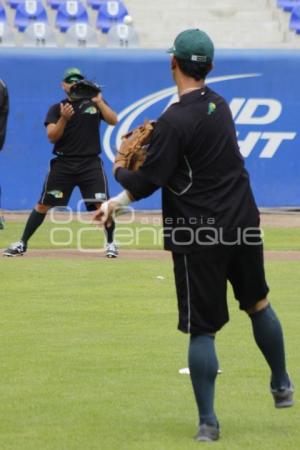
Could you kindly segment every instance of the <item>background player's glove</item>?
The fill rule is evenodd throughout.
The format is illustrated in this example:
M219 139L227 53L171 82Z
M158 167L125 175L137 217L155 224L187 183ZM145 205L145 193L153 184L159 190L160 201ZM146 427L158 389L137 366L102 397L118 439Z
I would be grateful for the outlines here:
M70 89L69 95L72 100L89 99L91 99L98 96L97 95L101 92L101 90L100 86L93 82L85 79L81 80L80 80L72 85Z
M122 137L122 142L120 147L116 155L115 162L115 167L121 167L126 168L133 171L137 171L145 161L147 152L147 147L150 141L152 133L154 128L155 122L153 121L145 121L144 125L135 128L128 133Z

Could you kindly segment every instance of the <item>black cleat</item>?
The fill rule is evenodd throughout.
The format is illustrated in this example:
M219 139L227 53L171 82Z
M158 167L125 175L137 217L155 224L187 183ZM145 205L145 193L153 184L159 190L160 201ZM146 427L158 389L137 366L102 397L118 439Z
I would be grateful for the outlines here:
M209 442L217 441L220 437L220 430L219 426L215 426L206 424L201 424L199 430L197 434L194 438L196 441Z
M281 389L276 389L272 388L272 383L271 386L271 392L273 396L274 400L274 404L275 408L284 408L293 406L294 403L293 398L294 390L294 386L291 380L290 379L290 383L289 387L279 388Z

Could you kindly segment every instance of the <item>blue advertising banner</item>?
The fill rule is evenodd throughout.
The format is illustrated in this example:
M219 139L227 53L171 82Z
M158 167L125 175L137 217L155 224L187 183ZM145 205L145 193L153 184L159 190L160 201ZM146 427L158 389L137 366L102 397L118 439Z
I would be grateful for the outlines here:
M31 209L38 200L48 169L52 146L48 141L43 123L49 107L63 99L64 95L60 85L63 72L68 67L79 67L88 78L96 81L103 86L103 96L118 114L120 122L114 127L101 124L102 156L108 177L111 194L119 192L120 188L112 176L112 159L122 136L131 128L147 119L156 119L177 97L170 70L170 57L163 51L139 50L103 50L1 49L1 77L7 83L10 96L10 111L5 149L0 154L0 183L2 187L2 205L3 209L18 210ZM225 97L230 105L236 125L240 148L249 170L256 199L260 207L295 207L300 205L300 150L299 145L300 123L300 91L299 86L300 52L288 50L224 50L216 52L215 67L207 81L211 88ZM140 209L160 209L160 192L134 205ZM74 208L80 197L79 192L74 192L70 205Z

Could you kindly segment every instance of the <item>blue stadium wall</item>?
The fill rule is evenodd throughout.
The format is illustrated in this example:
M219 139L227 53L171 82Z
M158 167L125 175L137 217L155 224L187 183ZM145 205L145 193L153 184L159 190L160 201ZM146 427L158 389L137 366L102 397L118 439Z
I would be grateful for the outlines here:
M176 94L169 67L169 56L163 51L139 50L122 51L100 50L53 50L1 49L0 60L0 77L6 81L10 95L10 111L5 149L0 154L0 183L2 187L2 207L11 210L30 209L38 199L51 157L51 145L47 140L43 122L49 106L64 98L60 85L63 72L67 67L78 66L91 79L103 85L104 97L119 114L120 122L114 129L103 123L101 127L102 145L102 155L108 176L111 194L115 194L120 189L111 174L111 159L122 134L146 118L155 120L174 99ZM216 53L215 67L208 80L209 86L225 97L230 104L236 124L240 147L250 173L257 202L262 207L294 207L300 205L300 150L299 145L300 123L300 51L223 50ZM141 209L160 209L160 192L135 205ZM80 197L76 190L72 196L71 205L75 206Z

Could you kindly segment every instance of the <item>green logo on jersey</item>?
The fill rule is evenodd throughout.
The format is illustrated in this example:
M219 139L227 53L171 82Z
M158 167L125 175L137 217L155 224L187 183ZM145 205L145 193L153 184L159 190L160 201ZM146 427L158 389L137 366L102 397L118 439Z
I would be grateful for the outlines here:
M58 190L51 190L53 191L48 191L47 194L50 195L54 196L56 199L60 199L63 198L63 192Z
M215 103L212 103L212 102L208 104L208 115L210 115L214 113L216 109L216 107Z
M97 109L95 106L91 106L87 108L84 112L84 113L91 114L96 114L98 110Z

